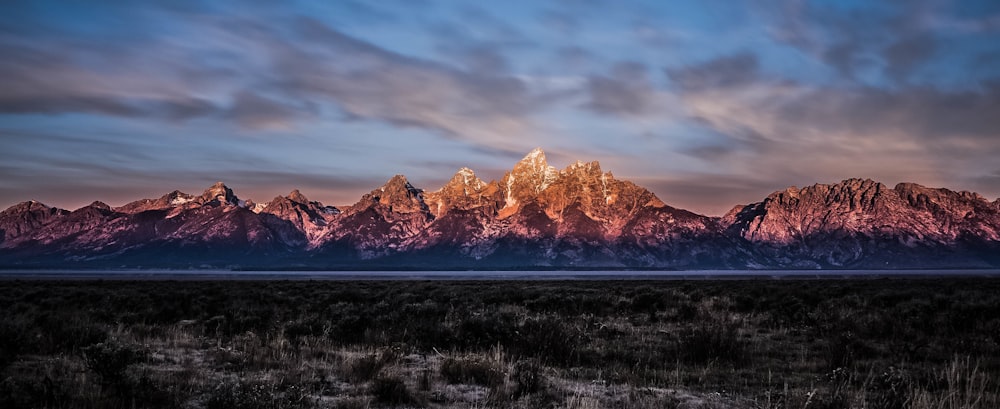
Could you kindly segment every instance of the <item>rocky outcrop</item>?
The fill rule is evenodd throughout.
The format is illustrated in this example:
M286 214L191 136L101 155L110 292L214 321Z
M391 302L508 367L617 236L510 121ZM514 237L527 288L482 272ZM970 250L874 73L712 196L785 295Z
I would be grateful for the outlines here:
M424 201L435 218L440 218L452 211L466 211L483 207L488 213L495 214L504 203L501 198L501 192L496 182L486 183L476 176L473 170L466 168L461 168L443 187L436 191L424 194Z
M100 201L71 212L25 201L0 213L0 267L92 268L125 267L388 268L646 268L679 269L1000 267L1000 201L990 202L977 194L902 183L891 189L873 180L857 179L776 191L759 202L738 206L721 218L707 217L667 205L648 190L604 171L598 162L576 162L561 170L549 165L543 151L536 148L497 181L484 182L469 168L461 168L442 188L426 193L399 174L352 205L340 209L307 199L298 189L263 204L241 199L221 181L197 196L175 191L156 199L142 199L114 209Z
M416 188L402 175L395 175L384 185L363 196L360 201L345 209L322 235L316 248L318 253L330 257L336 262L358 259L367 261L396 253L405 240L414 236L424 229L434 218L423 198L423 191Z
M406 254L433 255L434 265L458 261L507 267L536 266L559 267L686 267L727 265L727 257L715 256L707 265L700 253L711 249L695 250L693 246L722 239L721 231L711 219L667 206L651 192L630 182L617 180L610 172L605 173L597 162L577 162L560 171L549 165L542 149L536 149L521 160L498 182L483 183L468 169L461 170L441 190L425 195L435 218L423 231L405 242ZM639 237L648 231L652 236Z
M196 202L203 205L211 205L215 204L245 207L245 203L238 198L233 191L222 182L216 182L216 183L203 192L201 196L194 198Z
M905 261L909 266L930 267L987 267L992 264L988 257L982 257L978 248L995 246L999 240L1000 216L992 204L977 194L929 188L914 184L902 183L891 189L880 183L867 179L850 179L834 184L819 184L800 189L793 187L769 195L764 201L734 208L721 220L731 235L738 236L756 245L780 267L854 267L863 268L892 267Z
M541 148L536 148L516 164L513 169L505 174L499 183L499 188L502 195L504 205L499 214L501 218L509 216L517 212L524 203L530 201L557 179L559 175L556 169L548 164L544 153Z
M48 206L36 201L27 201L15 205L7 209L0 213L0 244L14 238L36 230L55 219L64 216L69 213L68 211Z
M293 246L314 245L316 241L325 231L328 225L340 211L336 207L326 206L319 202L309 200L297 189L291 192L286 196L277 196L268 203L261 206L249 206L251 210L263 216L273 216L273 218L265 217L280 234L283 240ZM279 220L288 223L278 223Z
M157 199L143 199L129 203L114 210L124 213L136 213L153 210L162 210L185 205L194 202L197 197L175 190Z

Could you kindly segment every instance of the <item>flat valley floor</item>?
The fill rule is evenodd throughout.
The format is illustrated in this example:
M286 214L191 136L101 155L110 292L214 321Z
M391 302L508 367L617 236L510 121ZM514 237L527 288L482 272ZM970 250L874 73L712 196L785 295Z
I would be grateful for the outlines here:
M1000 278L911 278L897 277L880 279L768 280L591 280L477 281L377 280L90 280L0 279L0 407L9 408L490 408L1000 408Z

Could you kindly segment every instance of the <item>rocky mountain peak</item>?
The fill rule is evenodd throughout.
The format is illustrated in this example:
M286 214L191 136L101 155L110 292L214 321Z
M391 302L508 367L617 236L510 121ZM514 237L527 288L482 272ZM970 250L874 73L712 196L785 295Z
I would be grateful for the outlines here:
M16 204L7 209L0 212L0 242L16 237L34 230L54 219L69 214L66 210L50 207L38 201L31 200Z
M308 204L309 200L297 189L291 191L287 197L291 201L302 204Z
M439 190L424 194L425 201L435 217L441 217L450 210L457 208L465 210L487 206L494 207L498 204L495 195L498 190L496 182L486 183L477 177L471 169L463 167Z
M238 206L241 203L239 199L230 188L220 181L214 184L206 190L203 193L199 198L199 203L206 204L212 202L217 202L221 204L226 204Z
M486 183L476 176L473 170L466 167L463 167L457 171L453 177L449 181L440 191L454 191L461 190L465 196L478 191L486 186Z
M108 211L112 210L112 208L107 204L101 201L95 201L85 207Z
M890 190L876 181L861 178L778 190L758 202L735 207L722 218L710 218L667 206L648 190L602 170L599 163L578 161L558 171L547 163L544 151L536 149L519 161L501 180L485 183L469 168L460 168L440 190L426 193L415 187L403 175L396 175L343 211L309 200L297 189L264 205L241 200L224 184L218 182L196 197L175 190L158 199L143 199L113 210L100 201L71 213L29 200L0 213L0 265L48 265L61 259L74 266L83 259L95 266L119 266L134 262L172 265L177 260L188 265L291 265L356 268L360 264L411 267L447 265L456 267L595 266L678 268L810 268L1000 267L1000 200L992 203L975 193L903 183Z
M378 204L386 206L392 211L406 213L427 210L427 206L424 202L422 190L416 188L409 182L405 176L396 174L381 187L372 191L364 196L359 202L351 207L355 212L373 205Z
M535 194L540 192L557 179L559 174L555 167L548 165L544 151L540 148L536 148L530 152L516 164L510 174L515 177L532 182Z
M580 178L601 178L602 176L607 177L602 171L599 161L585 162L579 160L559 172L560 177L573 176Z
M28 212L42 210L46 210L50 209L50 207L40 202L33 200L22 202L14 205L3 211L0 215L4 215Z
M66 210L48 206L40 202L33 200L26 201L16 204L0 212L0 219L11 217L21 217L24 215L32 214L42 218L47 218L51 216L60 215L68 213Z
M264 211L268 207L269 203L257 203L251 200L246 200L246 208L250 210L255 213L260 213Z
M115 209L118 212L134 214L146 211L167 209L182 206L195 201L198 197L175 190L164 195L157 199L142 199L124 205Z
M192 195L184 193L178 190L175 190L161 197L161 201L168 204L173 205L182 205L193 201L196 197Z
M837 234L834 232L869 232L877 228L877 219L893 212L894 195L886 196L887 188L882 184L871 179L851 178L832 184L817 184L801 188L793 186L770 194L764 201L736 207L720 220L729 227L730 231L752 241L787 244L803 240L814 235Z
M824 206L845 207L851 211L858 209L864 211L870 211L876 206L876 202L888 190L885 185L870 179L851 178L832 184L817 184L799 189L794 186L773 193L765 199L765 205L771 207L775 206L794 207Z
M401 193L407 195L414 192L420 192L421 190L414 187L404 175L397 174L388 180L383 186L378 189L381 192L388 192L388 194Z
M559 173L556 169L548 164L544 152L541 148L536 148L530 152L516 164L512 170L504 175L499 184L504 196L505 208L516 210L523 202L531 200L553 183L559 178Z

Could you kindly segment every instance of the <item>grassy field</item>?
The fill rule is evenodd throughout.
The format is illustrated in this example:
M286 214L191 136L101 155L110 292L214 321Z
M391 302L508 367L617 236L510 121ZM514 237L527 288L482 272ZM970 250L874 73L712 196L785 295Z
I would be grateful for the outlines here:
M987 279L882 279L843 281L644 281L503 282L171 281L0 281L0 408L356 408L379 407L473 408L1000 408L1000 281Z

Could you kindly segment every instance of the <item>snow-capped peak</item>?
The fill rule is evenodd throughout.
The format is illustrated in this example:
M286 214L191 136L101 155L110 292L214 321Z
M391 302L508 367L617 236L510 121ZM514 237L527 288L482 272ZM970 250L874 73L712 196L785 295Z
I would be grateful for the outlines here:
M559 175L557 169L548 165L544 151L540 148L535 148L515 165L512 175L517 174L519 179L526 180L537 179L537 184L534 189L536 193L540 192L546 188L557 179Z
M466 167L461 167L456 173L446 187L449 186L460 185L464 188L471 188L478 191L483 188L486 184L475 175L474 171ZM465 189L468 195L468 189Z
M531 158L529 159L534 159L541 158L544 162L545 158L545 154L542 148L540 147L536 147L536 148L529 152L525 157L526 159Z

